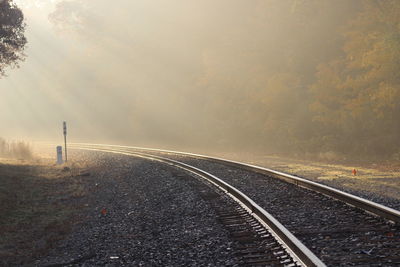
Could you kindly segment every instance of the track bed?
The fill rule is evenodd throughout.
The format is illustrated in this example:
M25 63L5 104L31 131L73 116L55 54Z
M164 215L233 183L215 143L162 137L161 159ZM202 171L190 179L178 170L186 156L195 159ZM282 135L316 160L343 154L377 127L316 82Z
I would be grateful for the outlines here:
M87 208L84 213L85 219L77 225L67 239L63 241L46 257L36 261L35 265L48 266L82 265L87 266L110 265L139 266L261 266L298 266L291 257L274 237L244 209L215 186L201 180L186 172L159 162L122 155L90 151L92 152L75 152L75 156L96 163L85 183L88 193L85 200Z
M215 175L242 191L269 212L310 249L325 263L330 266L352 266L356 265L367 266L400 266L400 226L394 224L324 195L260 174L203 159L185 156L180 156L162 153L163 157L168 157L197 167ZM159 155L161 153L153 153Z

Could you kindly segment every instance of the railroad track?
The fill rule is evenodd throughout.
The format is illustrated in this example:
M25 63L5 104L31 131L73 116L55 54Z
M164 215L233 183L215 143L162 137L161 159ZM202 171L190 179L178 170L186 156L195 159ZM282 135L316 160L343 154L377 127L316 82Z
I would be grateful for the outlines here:
M160 160L187 170L207 178L221 188L229 193L244 206L247 212L245 217L251 215L261 224L267 226L289 253L296 262L308 266L378 266L400 266L400 212L369 201L311 181L271 170L241 163L199 155L177 152L118 146L83 144L72 144L74 148L123 153ZM248 253L249 259L258 254L253 251ZM231 220L229 213L224 216ZM281 259L287 260L287 255Z

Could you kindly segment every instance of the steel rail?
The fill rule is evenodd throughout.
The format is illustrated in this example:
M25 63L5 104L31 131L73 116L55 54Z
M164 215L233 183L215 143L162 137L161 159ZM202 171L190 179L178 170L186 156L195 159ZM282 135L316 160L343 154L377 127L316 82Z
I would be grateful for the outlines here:
M277 220L270 214L258 205L251 199L242 192L215 176L211 174L193 166L174 160L140 152L135 152L119 147L108 147L83 144L71 144L70 148L103 152L108 152L144 158L159 161L182 169L199 176L209 181L224 191L242 206L249 210L250 214L264 225L270 230L271 234L275 236L296 260L301 264L305 266L315 266L322 267L326 266L318 257L305 246Z
M235 167L237 167L279 179L313 191L315 191L339 200L345 203L356 207L383 218L387 219L396 223L400 223L400 211L388 207L339 190L334 188L311 181L304 178L288 174L259 166L249 164L220 158L197 154L176 151L156 149L138 147L113 145L99 144L75 143L73 145L105 147L109 147L139 151L143 151L163 153L195 157L216 162Z

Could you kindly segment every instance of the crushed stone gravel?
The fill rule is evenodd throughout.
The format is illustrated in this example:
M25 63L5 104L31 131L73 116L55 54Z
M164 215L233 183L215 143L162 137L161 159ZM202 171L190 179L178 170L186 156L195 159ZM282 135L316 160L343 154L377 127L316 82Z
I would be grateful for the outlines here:
M208 187L188 174L157 162L109 153L93 152L75 152L70 155L71 158L83 158L92 162L96 166L90 169L90 174L84 175L84 182L87 193L83 198L86 207L82 215L84 219L75 225L68 238L60 242L55 249L50 252L48 256L35 261L33 265L40 266L173 266L238 266L234 254L234 244L229 237L226 229L217 221L215 212L207 201L202 199L198 191L199 185L205 190L210 190Z
M398 266L400 262L400 257L394 256L400 249L400 226L391 224L384 220L373 216L343 203L318 193L260 174L238 168L232 167L202 159L180 156L169 155L169 157L199 168L213 174L240 190L251 198L258 204L273 215L279 221L323 261L329 266L343 266L352 265L356 262L367 264L379 264L384 263L385 266Z

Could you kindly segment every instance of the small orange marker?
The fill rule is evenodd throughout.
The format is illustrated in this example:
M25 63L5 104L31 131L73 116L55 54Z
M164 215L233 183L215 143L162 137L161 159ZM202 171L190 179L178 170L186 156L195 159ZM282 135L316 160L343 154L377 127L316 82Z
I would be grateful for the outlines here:
M107 211L104 207L101 211L102 215L106 215Z
M389 232L385 234L387 237L394 237L394 233L393 232Z
M356 169L353 169L352 172L353 175L355 176L357 173Z

